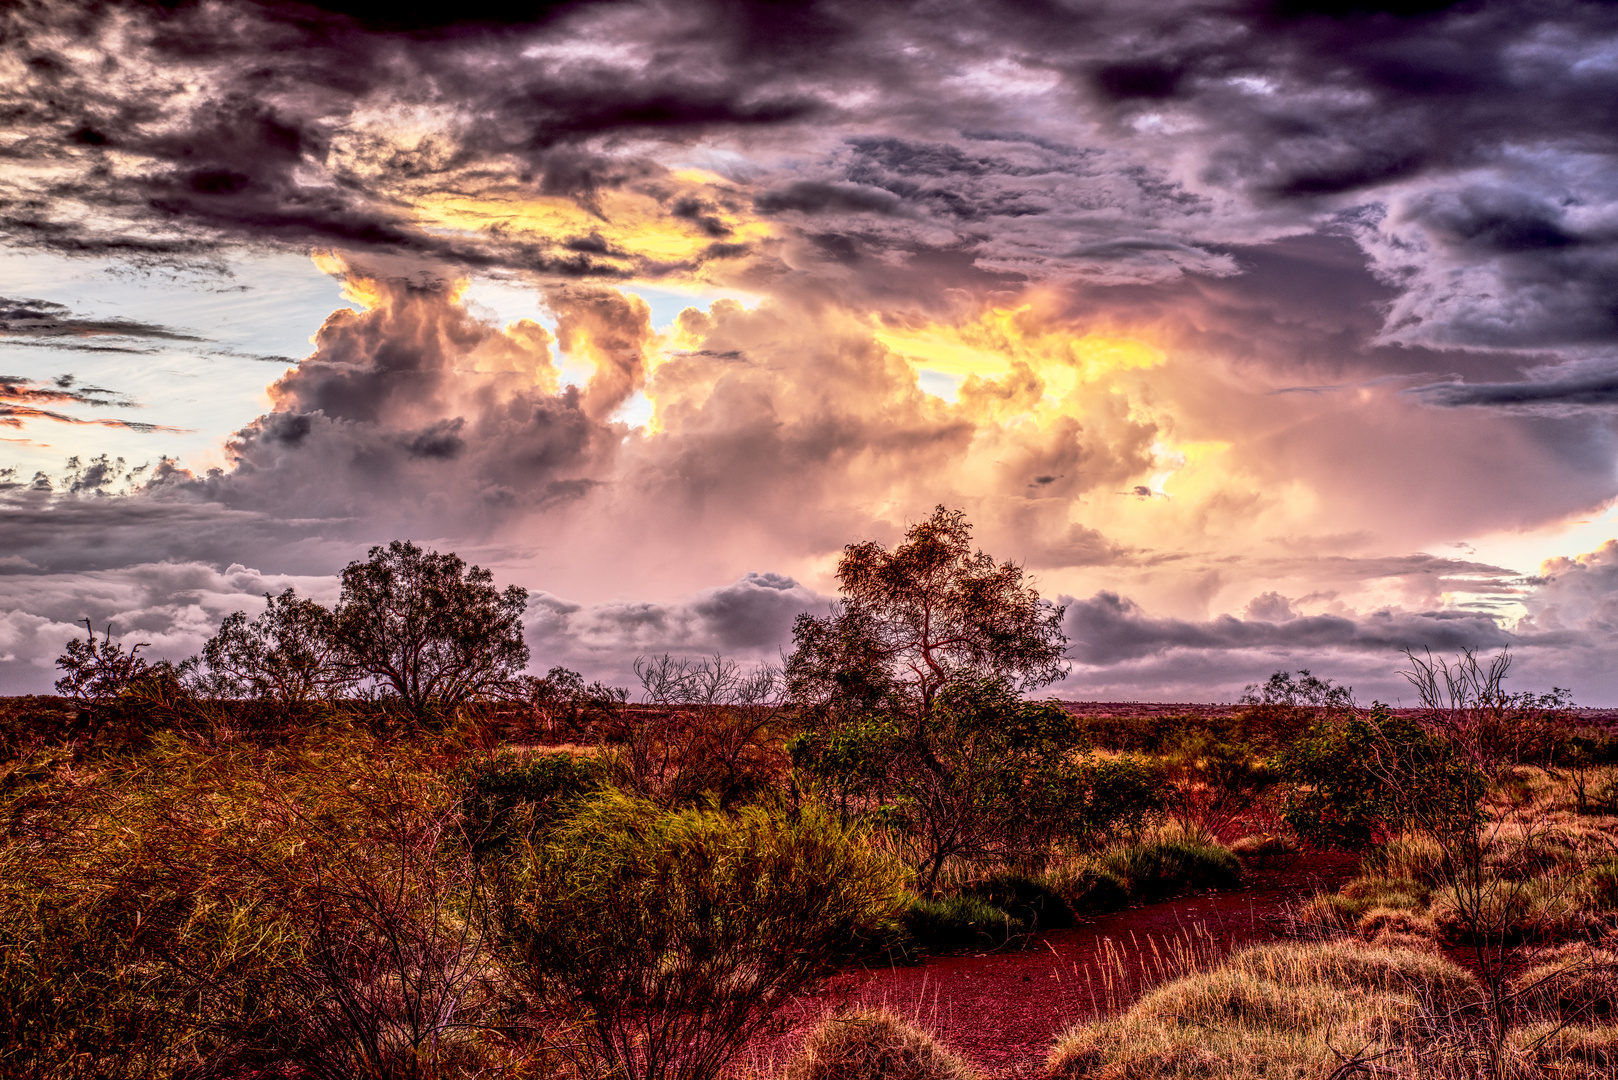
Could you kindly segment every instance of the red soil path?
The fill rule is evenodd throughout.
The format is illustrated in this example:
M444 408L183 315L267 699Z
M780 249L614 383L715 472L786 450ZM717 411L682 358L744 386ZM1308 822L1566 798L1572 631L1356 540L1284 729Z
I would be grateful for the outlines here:
M791 1057L810 1028L828 1012L851 1006L883 1006L906 1016L979 1068L984 1077L1010 1080L1035 1077L1056 1036L1070 1025L1126 1005L1143 989L1174 975L1189 952L1206 959L1242 946L1277 938L1282 910L1320 889L1335 890L1352 877L1358 860L1352 856L1314 854L1283 867L1251 871L1248 886L1237 892L1200 895L1128 909L1090 920L1075 928L1042 933L1017 951L931 958L916 966L843 973L821 993L798 1000L783 1019L789 1027L779 1035L756 1041L740 1059L738 1074L762 1073Z

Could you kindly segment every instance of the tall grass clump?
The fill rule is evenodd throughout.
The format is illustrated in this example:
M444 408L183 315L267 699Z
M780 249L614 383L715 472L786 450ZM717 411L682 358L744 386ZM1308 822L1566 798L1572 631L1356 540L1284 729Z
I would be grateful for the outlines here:
M941 953L972 949L997 948L1030 929L1028 923L978 896L957 895L944 897L912 897L898 920L911 942L928 952Z
M861 1011L829 1017L810 1033L799 1056L787 1068L784 1080L974 1080L975 1072L960 1059L940 1046L931 1036L889 1012L881 1009Z
M1047 1063L1047 1075L1064 1080L1105 1077L1109 1080L1164 1080L1195 1077L1248 1078L1345 1076L1365 1070L1344 1067L1355 1062L1400 1076L1431 1075L1440 1064L1431 1035L1441 1013L1465 1004L1475 993L1475 984L1463 968L1424 953L1340 944L1267 946L1238 953L1221 966L1158 986L1120 1016L1077 1026L1060 1037Z
M589 801L557 829L519 845L504 869L496 900L504 965L539 1009L540 1034L588 1073L646 1079L710 1080L781 1005L834 971L856 943L895 915L901 903L898 868L826 813L812 806L793 811L753 805L732 813L667 809L612 791Z
M1240 860L1224 847L1187 838L1171 838L1111 849L1096 858L1098 866L1124 883L1132 901L1151 902L1190 892L1231 889L1239 886L1243 877Z

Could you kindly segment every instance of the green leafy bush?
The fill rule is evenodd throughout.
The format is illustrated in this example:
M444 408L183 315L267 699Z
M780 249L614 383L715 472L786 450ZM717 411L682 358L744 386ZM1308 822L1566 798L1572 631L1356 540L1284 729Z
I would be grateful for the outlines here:
M735 813L666 810L617 792L606 792L584 802L572 817L518 845L492 898L506 968L551 1021L550 1031L568 1033L559 1048L583 1067L642 1080L668 1076L697 1080L713 1077L780 1005L837 969L860 938L875 932L900 908L899 870L827 813L813 806L797 811L752 806Z
M1130 900L1128 886L1118 875L1097 865L1091 860L1079 864L1062 867L1047 876L1047 883L1063 900L1074 915L1094 915L1117 910L1126 906Z
M1074 760L1083 748L1069 713L1056 703L1024 701L1005 680L959 678L941 687L928 711L908 725L892 714L863 715L831 728L804 732L787 744L796 769L840 806L864 808L883 825L915 871L923 891L932 891L948 861L1041 863L1057 839L1098 832L1097 815L1122 815L1133 808L1124 797L1137 790L1118 781L1116 802L1099 808L1093 795L1099 777L1110 780L1117 771Z
M579 802L605 787L605 767L595 758L563 752L549 752L521 755L509 752L463 764L452 781L462 790L460 804L463 829L478 855L506 849L516 832L552 823L573 810Z
M1368 716L1355 715L1319 723L1276 757L1276 771L1291 784L1283 802L1282 818L1301 840L1312 847L1362 850L1384 840L1410 819L1464 821L1476 818L1484 781L1445 741L1431 735L1412 720L1395 716L1385 707L1377 704Z

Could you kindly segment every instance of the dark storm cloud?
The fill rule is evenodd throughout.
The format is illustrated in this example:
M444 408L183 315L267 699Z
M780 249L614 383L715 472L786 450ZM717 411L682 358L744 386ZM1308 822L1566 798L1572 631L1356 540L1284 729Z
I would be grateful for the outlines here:
M119 339L135 342L149 341L194 343L204 341L200 337L167 327L129 319L98 319L75 316L67 305L29 298L9 299L0 296L0 343L102 351L140 352L146 350L127 344L85 344L82 339Z
M674 603L623 602L580 605L543 592L530 602L528 634L538 668L560 663L612 681L628 682L633 657L667 652L682 656L723 654L734 658L779 662L781 650L790 648L792 623L800 613L823 614L831 601L782 574L750 572L739 580Z
M1402 340L1510 345L1601 340L1613 334L1612 161L1618 138L1618 65L1609 62L1618 9L1563 0L1387 9L1374 5L1181 2L1084 6L687 0L677 4L478 5L406 18L367 4L16 5L4 15L12 71L5 154L26 176L0 196L0 222L17 243L177 258L239 243L284 243L399 253L560 277L653 276L691 267L591 246L590 232L541 238L424 228L411 208L427 192L475 195L496 186L573 198L599 213L601 192L634 188L721 242L695 260L777 258L731 242L713 206L668 182L668 156L698 145L724 150L732 203L779 219L804 254L876 295L926 296L950 280L982 288L1050 277L1129 283L1235 272L1221 245L1329 226L1354 232L1410 301L1389 330ZM1461 302L1440 284L1457 262L1487 277Z
M1151 617L1130 599L1105 591L1083 601L1069 601L1063 627L1071 640L1070 655L1081 664L1104 666L1178 650L1210 652L1245 650L1354 651L1393 655L1406 648L1451 652L1462 649L1490 649L1512 645L1518 640L1487 615L1462 611L1407 612L1381 611L1353 618L1333 615L1294 617L1274 604L1261 604L1257 613L1282 616L1276 621L1227 615L1205 622Z
M1571 363L1534 372L1537 377L1510 382L1445 382L1413 387L1409 392L1430 404L1447 407L1484 406L1557 414L1586 409L1609 410L1618 404L1618 365L1606 361L1591 363Z

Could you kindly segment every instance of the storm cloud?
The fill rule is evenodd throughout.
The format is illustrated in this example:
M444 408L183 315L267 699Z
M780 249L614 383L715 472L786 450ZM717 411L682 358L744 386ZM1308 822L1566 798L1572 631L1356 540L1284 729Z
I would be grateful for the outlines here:
M405 536L478 556L535 591L528 627L534 648L602 674L634 652L719 650L766 658L785 642L793 614L825 604L844 543L894 539L939 502L966 510L985 549L1021 563L1067 605L1075 668L1062 694L1225 692L1310 655L1382 690L1400 649L1516 648L1528 670L1607 693L1608 549L1586 534L1617 499L1618 7L1561 0L1400 5L1194 0L1154 4L677 0L518 5L488 0L410 15L369 1L160 4L24 0L0 12L0 243L28 257L219 279L241 252L306 253L343 285L350 304L310 321L311 350L232 416L197 418L220 436L212 456L120 460L88 436L142 428L137 404L192 393L149 366L164 349L251 356L135 310L21 297L0 302L0 345L128 359L118 379L12 367L0 380L0 435L60 444L67 467L0 471L9 656L35 674L47 639L82 614L121 619L179 650L238 584L171 607L132 583L116 603L74 599L73 574L189 588L155 566L323 582L370 543ZM527 315L499 317L473 299L481 285L527 297Z

